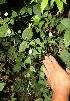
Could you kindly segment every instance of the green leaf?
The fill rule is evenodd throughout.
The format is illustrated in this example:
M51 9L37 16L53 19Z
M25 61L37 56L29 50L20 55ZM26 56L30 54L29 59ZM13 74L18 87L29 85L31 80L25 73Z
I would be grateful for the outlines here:
M28 44L34 46L35 46L35 41L33 40Z
M59 43L59 47L63 49L65 47L64 42L64 40L62 38Z
M2 91L5 85L5 83L0 83L0 91Z
M27 11L31 16L32 14L32 8L28 8Z
M68 18L64 18L61 22L66 28L70 28L70 19Z
M43 15L43 10L44 10L48 3L48 0L42 0L41 5L41 12Z
M33 72L33 71L36 72L34 67L32 66L30 66L30 71Z
M63 1L66 5L66 0L62 0L62 3Z
M52 9L54 5L55 4L51 5L47 4L47 5L44 10L46 10L45 14L46 13L48 13L48 10Z
M44 40L45 36L45 34L42 30L40 33L40 37Z
M34 40L36 41L35 42L38 44L40 44L41 43L39 38L38 38Z
M33 10L34 14L39 15L37 16L41 16L40 4L37 4L33 6Z
M40 72L40 76L43 80L44 78L44 72Z
M32 18L34 22L34 25L38 25L40 20L40 17L37 15L33 16Z
M67 51L69 50L63 49L60 55L60 57L66 65L68 67L70 67L70 53Z
M2 42L2 45L5 46L9 46L10 44L10 42Z
M4 21L1 17L0 20L0 24L3 24Z
M14 22L14 19L12 18L9 23L11 23L13 26Z
M21 33L21 30L18 30L18 33Z
M22 35L22 38L25 40L30 40L31 39L33 35L32 28L27 28L23 31Z
M33 1L35 0L31 0L31 4Z
M18 17L17 12L13 11L12 11L12 18L16 17L17 15Z
M24 15L25 11L26 13L27 8L25 7L24 7L20 10L20 14L23 15Z
M56 26L56 29L60 31L62 31L66 29L66 28L61 22L60 24Z
M33 53L32 54L35 58L36 56L36 55L40 54L36 51L38 50L33 49Z
M14 98L15 93L12 93L12 101L14 101L18 98Z
M0 37L5 37L10 35L8 33L7 35L8 25L9 24L2 24L4 25L0 27Z
M45 21L41 21L40 20L39 25L40 28L44 25Z
M17 63L14 67L14 69L13 67L14 72L19 72L21 70L21 66Z
M27 57L25 61L24 62L24 63L31 64L31 57Z
M6 3L5 2L6 0L0 0L0 4Z
M43 71L44 65L42 65L40 69L40 71Z
M39 44L40 46L41 42L39 38L38 38L36 39L35 40L36 44Z
M27 42L25 41L24 41L20 44L19 51L20 52L24 52L26 48L28 48Z
M44 42L41 42L40 46L43 48L45 47L44 44Z
M27 73L27 77L30 77L30 73Z
M50 20L50 24L53 28L57 22L57 21L56 17L53 17L52 19L51 13L50 16L48 16L49 21ZM50 19L49 19L49 18L50 18Z
M44 48L44 42L41 42L39 38L38 38L36 39L35 40L36 44L38 44L42 47Z
M38 54L41 54L42 47L37 47Z
M43 101L43 99L41 98L39 98L34 101Z
M44 87L41 87L40 90L41 93L44 93L45 92ZM41 80L43 86L44 83L44 80Z
M68 47L70 44L70 30L66 30L64 35L64 39L65 47Z
M9 23L10 18L4 18L3 23L3 24L7 24L8 21Z
M45 97L44 101L51 101L51 97L50 96L46 96L48 97Z
M55 0L56 3L60 13L61 13L61 12L63 9L63 2L59 0Z
M16 56L16 61L18 64L18 61L20 65L21 64L22 58L22 56L18 56L17 58Z
M51 0L51 6L53 4L55 0Z
M39 80L38 83L43 85L44 84L44 80Z

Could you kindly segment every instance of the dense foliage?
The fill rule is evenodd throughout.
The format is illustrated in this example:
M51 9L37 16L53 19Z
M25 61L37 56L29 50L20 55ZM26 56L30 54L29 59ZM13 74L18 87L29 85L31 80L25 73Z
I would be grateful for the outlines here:
M70 67L70 16L69 5L69 1L63 0L27 0L0 0L0 101L50 101L51 99L52 90L51 90L46 77L45 76L42 70L44 66L43 65L42 60L44 59L45 55L53 55L62 67L67 68L65 67Z

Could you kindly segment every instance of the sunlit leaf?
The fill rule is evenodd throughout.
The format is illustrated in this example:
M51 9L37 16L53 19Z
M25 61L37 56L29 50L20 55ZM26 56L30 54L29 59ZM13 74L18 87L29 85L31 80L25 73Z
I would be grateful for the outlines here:
M62 3L63 1L66 5L66 0L62 0Z
M35 0L31 0L31 4L33 1Z
M55 0L51 0L51 6L53 4Z
M38 22L39 25L40 17L37 15L36 15L31 18L35 21L33 22Z
M48 0L42 0L41 5L41 11L43 14L43 11L47 5L48 4Z
M55 0L56 3L60 13L61 13L61 12L63 9L63 2L59 0Z

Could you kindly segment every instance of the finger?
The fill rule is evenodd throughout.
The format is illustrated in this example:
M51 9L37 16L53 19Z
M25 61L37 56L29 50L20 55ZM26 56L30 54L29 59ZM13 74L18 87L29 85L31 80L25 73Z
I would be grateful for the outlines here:
M50 59L49 57L45 57L46 62L49 68L48 69L49 72L51 72L54 68L53 64Z
M45 61L48 57L49 56L45 56Z
M46 61L47 60L43 60L43 64L45 65L46 69L48 69L48 65Z
M70 75L70 68L66 68L67 73Z
M46 68L43 68L43 71L48 79L49 83L51 84L50 76Z
M46 68L43 68L43 71L48 78L48 72Z
M53 64L55 68L59 68L60 66L54 57L50 55L49 57Z

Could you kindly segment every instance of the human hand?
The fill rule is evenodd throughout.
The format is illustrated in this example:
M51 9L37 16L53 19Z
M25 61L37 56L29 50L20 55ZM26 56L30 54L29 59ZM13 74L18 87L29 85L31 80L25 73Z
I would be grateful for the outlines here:
M46 68L43 69L43 71L47 77L51 87L54 92L61 93L65 93L63 92L68 93L70 93L70 72L67 68L66 71L60 66L53 56L49 55L51 56L46 56L44 61L43 59L43 62Z

